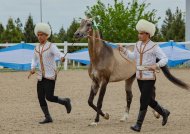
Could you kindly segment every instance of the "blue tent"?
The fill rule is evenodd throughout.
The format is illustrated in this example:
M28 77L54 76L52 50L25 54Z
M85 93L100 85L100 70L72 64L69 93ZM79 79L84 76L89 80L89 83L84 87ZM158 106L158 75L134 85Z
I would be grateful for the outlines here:
M35 46L28 44L22 43L17 45L2 49L0 49L0 66L1 66L14 69L17 70L30 70L31 62L33 55ZM184 44L177 44L174 42L166 42L168 43L160 44L160 46L161 48L167 56L169 60L168 65L170 67L174 67L178 65L182 64L190 59L190 51L186 48ZM74 60L81 63L86 64L90 64L90 60L88 52L88 48L86 48L72 53L68 53L66 57L67 59ZM115 48L118 46L117 45L110 43L106 43L104 44L113 47L111 48Z
M31 60L33 55L33 51L35 46L28 44L23 43L13 46L1 49L0 50L0 66L1 66L17 70L29 70L31 65Z
M182 64L190 59L190 51L186 48L185 44L178 44L174 42L166 42L168 43L160 44L160 46L161 48L167 56L169 60L168 62L168 66L171 67L175 67Z

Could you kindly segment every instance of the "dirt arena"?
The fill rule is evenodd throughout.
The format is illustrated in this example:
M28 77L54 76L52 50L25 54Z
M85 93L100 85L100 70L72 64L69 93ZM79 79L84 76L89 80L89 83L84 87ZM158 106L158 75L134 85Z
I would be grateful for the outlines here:
M37 123L43 119L43 115L38 103L36 92L36 79L34 75L29 81L27 78L28 72L0 72L0 83L1 87L0 92L0 134L73 134L126 134L135 133L130 130L130 126L134 124L136 120L139 106L139 91L137 87L137 83L135 80L133 87L133 93L134 95L130 113L130 117L127 122L123 123L119 121L123 114L126 103L125 98L124 82L110 83L107 89L103 105L103 111L110 113L110 120L104 120L102 117L100 124L96 127L89 127L88 124L94 121L95 113L89 106L87 102L90 90L91 81L89 78L86 70L79 70L75 71L61 71L58 77L55 94L61 97L69 97L72 99L73 109L71 114L66 114L65 108L61 105L50 103L48 102L51 115L53 116L54 122L46 125L40 125ZM161 123L161 119L156 119L154 118L150 108L145 119L141 133L148 134L190 134L190 93L177 87L171 83L160 73L158 76L156 87L157 87L157 100L171 111L171 113L168 124L162 128ZM188 69L172 69L172 73L183 80L190 83L190 73Z

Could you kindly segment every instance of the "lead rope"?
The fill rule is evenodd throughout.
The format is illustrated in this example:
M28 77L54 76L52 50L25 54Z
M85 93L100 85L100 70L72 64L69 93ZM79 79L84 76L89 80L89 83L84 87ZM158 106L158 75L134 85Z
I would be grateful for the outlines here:
M62 61L61 60L61 64L57 71L55 71L55 82L57 79L57 77L59 73L63 68L63 64L64 65ZM65 58L68 53L68 51L67 51L63 58ZM75 41L74 41L71 46L73 46L75 43Z

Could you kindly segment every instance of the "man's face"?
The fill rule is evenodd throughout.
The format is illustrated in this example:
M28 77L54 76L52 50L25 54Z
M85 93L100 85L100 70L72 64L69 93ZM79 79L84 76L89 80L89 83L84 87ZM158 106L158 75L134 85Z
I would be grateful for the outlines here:
M48 37L48 35L44 33L40 32L38 32L37 37L38 35L38 39L40 43L45 43L47 41Z
M148 33L144 32L139 32L138 35L138 37L140 41L145 41L149 39L150 37L150 35Z

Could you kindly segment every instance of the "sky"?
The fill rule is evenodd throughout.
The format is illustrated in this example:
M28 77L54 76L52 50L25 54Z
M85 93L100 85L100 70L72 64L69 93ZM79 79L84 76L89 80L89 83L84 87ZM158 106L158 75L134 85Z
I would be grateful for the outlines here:
M91 6L95 4L97 0L42 0L42 6L43 22L48 22L51 24L54 34L55 32L57 33L62 26L66 29L68 28L74 18L77 19L81 17L84 17L84 12L85 12L87 8L85 7L90 6ZM28 18L29 14L31 14L35 23L41 22L40 21L40 0L0 0L0 23L1 23L5 26L7 23L7 21L10 17L14 19L14 20L19 17L24 25ZM158 23L158 26L162 26L161 25L165 16L165 11L169 8L174 12L177 6L178 7L183 11L181 12L185 12L185 0L139 0L140 3L144 2L152 4L148 7L147 11L148 10L156 9L157 11L157 17L161 17L161 18ZM102 0L107 6L108 2L109 4L113 4L115 0ZM124 3L127 3L132 0L123 0Z

